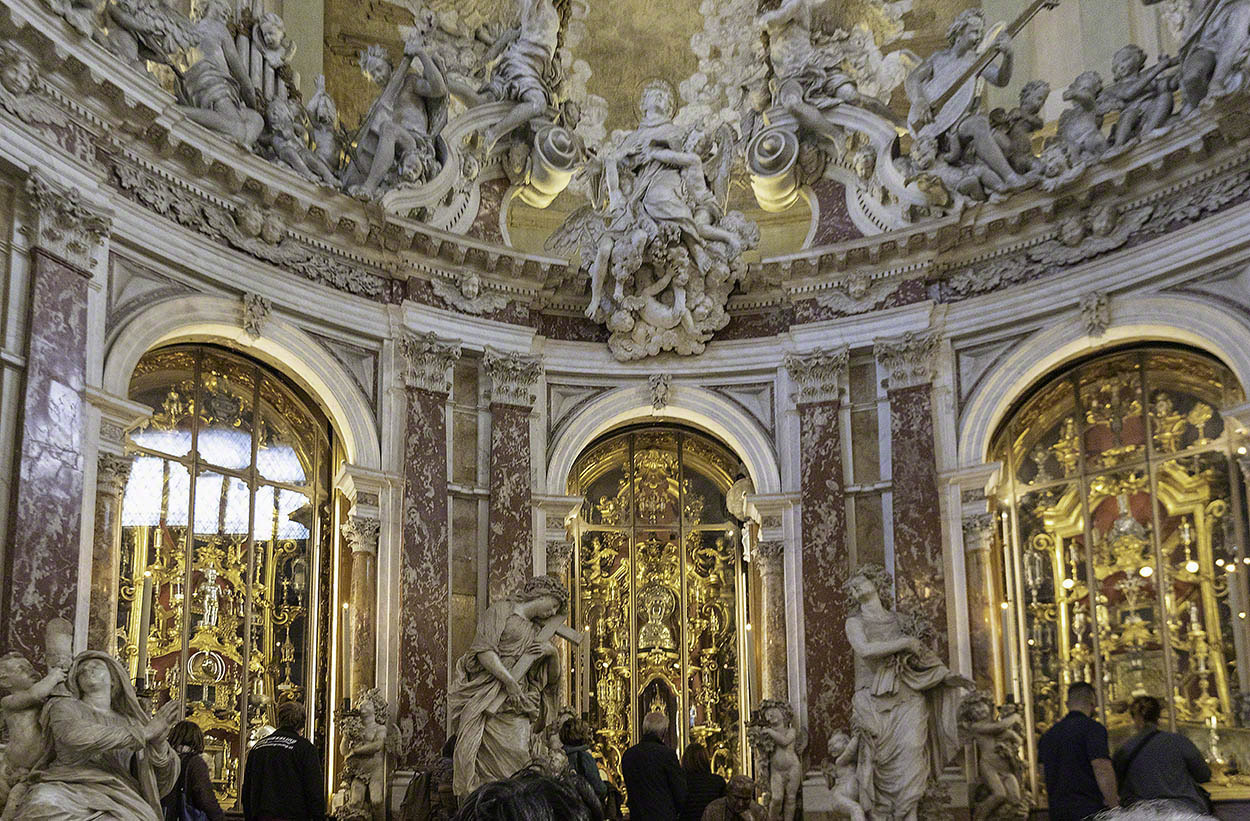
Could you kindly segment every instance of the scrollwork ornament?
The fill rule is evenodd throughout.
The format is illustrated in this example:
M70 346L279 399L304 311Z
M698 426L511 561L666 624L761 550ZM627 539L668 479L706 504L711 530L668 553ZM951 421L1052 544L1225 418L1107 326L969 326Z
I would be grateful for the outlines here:
M254 340L261 337L272 312L272 304L269 298L250 292L242 295L243 316L243 327L247 335Z
M849 359L849 349L845 346L830 350L819 348L803 353L787 353L784 359L784 365L798 388L796 402L807 403L835 401L840 398L840 388L846 373Z
M488 345L483 361L484 367L490 379L492 402L532 407L536 396L530 391L537 383L542 374L541 360L536 356L528 356L513 352L503 352L492 349Z
M672 387L672 378L670 374L665 373L661 374L653 374L647 379L653 411L661 411L669 405Z
M1092 337L1099 338L1103 336L1111 323L1110 303L1108 295L1104 292L1094 291L1084 295L1080 302L1080 310L1083 323L1087 334Z
M73 187L63 188L52 183L37 169L33 169L27 179L26 194L35 214L33 243L60 257L83 272L89 272L96 263L94 254L111 229L111 220L84 205L80 190Z
M403 380L407 387L432 391L436 393L447 393L451 389L447 371L461 356L460 340L446 340L431 332L423 335L409 334L398 339L398 350L403 362L402 366Z
M899 337L874 340L874 355L886 371L890 391L929 383L933 378L936 355L940 344L939 334L907 332Z

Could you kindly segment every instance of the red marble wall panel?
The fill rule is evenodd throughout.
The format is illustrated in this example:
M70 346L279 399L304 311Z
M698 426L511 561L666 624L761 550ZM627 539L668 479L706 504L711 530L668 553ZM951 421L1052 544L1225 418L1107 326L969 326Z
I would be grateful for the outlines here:
M491 603L509 594L533 573L532 539L529 411L527 407L496 402L491 405L492 422L488 527L488 590Z
M843 484L843 470L837 401L799 404L801 459L801 508L803 600L810 760L815 763L824 759L828 736L836 729L849 727L851 694L854 686L853 656L843 628L848 610L843 586L847 579L846 513Z
M401 558L400 628L398 718L401 730L410 741L401 754L403 763L422 767L435 762L446 736L446 693L448 682L448 587L449 545L445 393L413 388L408 391L409 404L405 445L405 487L403 505L403 546Z
M939 654L945 659L948 645L943 570L943 555L931 403L931 385L927 384L890 390L893 486L893 518L896 586L899 607L925 613L933 627Z
M15 493L0 612L3 628L0 650L17 650L39 665L43 658L44 631L47 621L58 616L74 622L77 597L84 465L86 347L87 343L87 275L57 259L35 250L33 259L27 364Z

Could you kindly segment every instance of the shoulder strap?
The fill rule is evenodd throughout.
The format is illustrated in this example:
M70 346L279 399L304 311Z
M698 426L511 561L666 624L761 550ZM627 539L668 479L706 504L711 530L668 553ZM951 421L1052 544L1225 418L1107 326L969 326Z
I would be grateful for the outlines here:
M1137 756L1160 731L1156 728L1147 734L1128 755L1124 760L1120 768L1118 768L1116 773L1118 782L1123 783L1129 774L1132 765Z

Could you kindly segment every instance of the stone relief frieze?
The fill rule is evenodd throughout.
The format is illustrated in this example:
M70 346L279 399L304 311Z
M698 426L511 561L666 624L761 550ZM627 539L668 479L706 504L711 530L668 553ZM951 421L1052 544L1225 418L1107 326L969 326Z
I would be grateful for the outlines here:
M472 271L465 271L454 275L454 282L437 275L431 278L431 283L434 293L448 304L460 311L475 315L499 311L507 307L511 301L508 296L488 289L483 283L482 278Z
M364 297L383 299L388 294L387 279L379 274L371 274L360 265L336 258L301 242L291 235L280 217L272 211L266 212L252 204L233 211L116 157L111 161L112 181L121 192L156 213L208 237L321 284Z
M31 229L31 242L61 257L81 271L89 272L96 263L95 253L111 230L111 220L86 204L78 188L64 187L54 182L42 171L35 169L28 176L25 187L26 196L36 216Z

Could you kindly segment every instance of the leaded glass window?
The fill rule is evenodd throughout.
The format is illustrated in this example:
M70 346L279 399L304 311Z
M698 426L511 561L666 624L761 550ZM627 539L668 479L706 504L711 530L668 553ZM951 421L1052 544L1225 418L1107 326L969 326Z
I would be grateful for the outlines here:
M329 427L323 415L284 380L258 364L227 351L205 346L177 346L154 351L141 358L132 378L130 397L155 409L150 424L131 433L128 445L135 457L123 498L118 651L136 679L151 689L156 704L173 698L186 702L187 715L206 732L206 752L222 806L235 804L244 745L274 723L277 702L309 699L314 659L318 566L331 454Z

